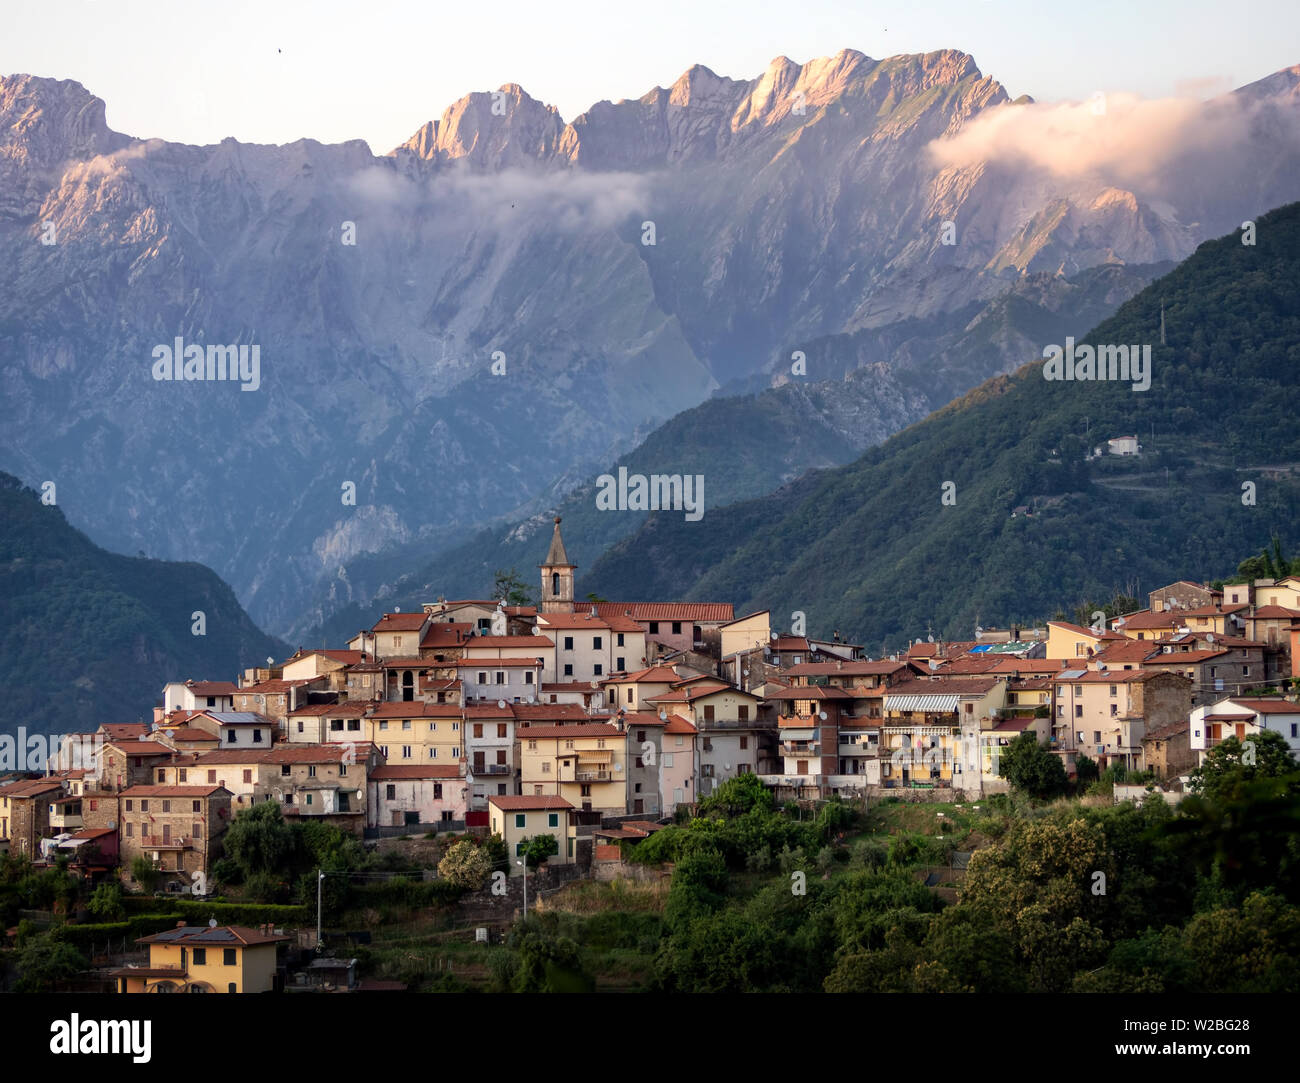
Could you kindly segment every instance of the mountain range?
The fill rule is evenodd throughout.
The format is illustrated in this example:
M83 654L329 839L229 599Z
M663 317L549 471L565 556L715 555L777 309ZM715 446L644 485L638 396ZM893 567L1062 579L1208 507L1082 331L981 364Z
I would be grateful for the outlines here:
M108 549L203 561L228 580L254 620L285 635L328 622L340 607L369 604L487 523L514 532L634 450L667 421L728 428L793 409L809 435L714 493L725 501L766 493L809 467L837 465L1041 347L1041 323L1079 334L1172 261L1259 211L1300 197L1300 143L1294 121L1300 69L1292 68L1213 101L1162 111L1117 99L1084 113L1017 100L957 50L876 60L851 50L801 65L780 57L755 79L726 79L699 65L635 101L601 102L570 122L514 85L465 97L384 156L362 143L190 146L122 135L108 127L105 103L76 83L15 74L0 79L0 369L8 408L0 464L32 485L55 480L68 518ZM179 339L191 345L259 347L260 383L155 380L154 351ZM1042 155L1042 123L1075 125L1082 133L1077 161ZM1092 146L1136 148L1139 162ZM1132 143L1138 124L1160 136ZM694 472L721 472L708 455ZM483 569L458 557L466 577Z

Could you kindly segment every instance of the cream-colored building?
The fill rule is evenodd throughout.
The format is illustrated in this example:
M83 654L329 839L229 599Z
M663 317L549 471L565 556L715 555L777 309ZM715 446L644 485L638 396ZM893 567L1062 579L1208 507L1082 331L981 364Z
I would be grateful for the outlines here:
M529 797L559 796L578 809L620 815L627 812L627 736L615 726L603 723L552 725L532 725L519 727L516 731L520 749L521 793Z
M522 859L522 845L525 840L541 834L552 834L557 840L557 852L547 863L568 864L574 862L577 832L573 817L574 807L565 799L552 795L493 796L488 799L490 832L503 838L510 860L510 875L522 875L524 870L519 863Z

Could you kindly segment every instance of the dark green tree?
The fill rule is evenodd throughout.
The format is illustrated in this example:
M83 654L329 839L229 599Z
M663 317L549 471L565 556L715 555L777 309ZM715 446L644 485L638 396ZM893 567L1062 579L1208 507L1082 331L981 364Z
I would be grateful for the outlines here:
M999 776L1007 779L1013 787L1041 800L1057 797L1065 793L1067 784L1066 774L1060 758L1051 753L1045 746L1039 744L1036 735L1031 731L1027 731L1002 750L998 766Z

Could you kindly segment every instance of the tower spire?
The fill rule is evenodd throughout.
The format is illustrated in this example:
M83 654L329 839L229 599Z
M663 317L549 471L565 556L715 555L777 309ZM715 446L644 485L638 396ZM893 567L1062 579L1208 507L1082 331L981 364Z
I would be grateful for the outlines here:
M561 517L556 515L550 547L544 563L540 565L542 578L541 613L574 612L574 572L577 566L569 561L563 542L560 525Z

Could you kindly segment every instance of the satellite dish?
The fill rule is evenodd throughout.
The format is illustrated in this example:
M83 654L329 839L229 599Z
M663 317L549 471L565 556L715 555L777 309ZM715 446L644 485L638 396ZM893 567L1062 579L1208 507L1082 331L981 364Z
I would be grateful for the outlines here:
M395 606L393 612L396 613L400 613L401 611L400 606Z
M266 657L266 662L268 666L273 666L274 662L274 658L271 656Z
M497 704L498 708L506 708L506 702L502 699L498 699Z
M208 924L209 928L215 928L217 925L217 921L215 917L210 917Z
M1207 633L1206 639L1209 644L1215 642L1215 637L1213 633Z
M356 798L359 800L363 797L363 791L359 789L355 793Z
M819 719L823 721L827 720L827 714L822 710L819 714Z
M779 634L776 632L771 632L770 638L775 641L779 639Z
M659 713L659 719L667 721L667 714L665 710L661 709Z
M812 645L810 649L812 654L818 653L818 648L816 645Z

